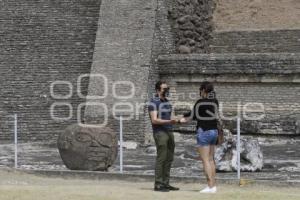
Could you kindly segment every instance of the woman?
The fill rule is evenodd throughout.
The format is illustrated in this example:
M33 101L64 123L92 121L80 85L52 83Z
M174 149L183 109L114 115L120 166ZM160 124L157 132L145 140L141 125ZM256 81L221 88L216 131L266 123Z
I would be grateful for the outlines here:
M215 167L214 157L215 147L218 135L217 124L218 101L215 94L213 85L210 82L206 81L201 84L200 89L200 98L195 104L192 111L184 115L184 117L180 121L181 123L185 123L190 120L197 120L197 149L203 164L204 171L207 179L208 186L204 189L199 192L204 193L214 193L217 191L215 179L216 172Z

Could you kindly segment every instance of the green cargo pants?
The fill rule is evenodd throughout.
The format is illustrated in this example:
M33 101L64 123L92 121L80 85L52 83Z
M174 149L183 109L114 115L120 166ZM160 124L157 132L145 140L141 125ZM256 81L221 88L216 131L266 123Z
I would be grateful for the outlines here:
M162 185L169 184L171 166L173 161L175 145L173 132L169 131L161 131L154 133L154 138L156 146L157 152L155 168L155 185Z

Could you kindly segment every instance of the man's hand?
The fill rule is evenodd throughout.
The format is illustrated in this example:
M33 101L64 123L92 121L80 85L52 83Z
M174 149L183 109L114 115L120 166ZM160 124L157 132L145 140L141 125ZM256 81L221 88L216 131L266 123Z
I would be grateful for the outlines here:
M178 123L178 120L176 119L171 119L170 121L171 125L172 123L173 125Z

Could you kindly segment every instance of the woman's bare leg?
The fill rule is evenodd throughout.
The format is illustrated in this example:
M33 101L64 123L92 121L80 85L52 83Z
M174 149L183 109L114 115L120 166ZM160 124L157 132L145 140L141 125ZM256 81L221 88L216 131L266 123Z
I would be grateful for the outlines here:
M215 145L211 145L210 148L209 156L209 160L211 168L212 174L212 185L215 186L216 184L215 178L216 176L216 170L214 157L215 149Z
M199 154L200 154L203 165L204 171L207 178L208 185L210 188L214 186L215 183L213 181L213 173L211 164L210 159L210 146L202 146L204 147L199 147L198 150Z

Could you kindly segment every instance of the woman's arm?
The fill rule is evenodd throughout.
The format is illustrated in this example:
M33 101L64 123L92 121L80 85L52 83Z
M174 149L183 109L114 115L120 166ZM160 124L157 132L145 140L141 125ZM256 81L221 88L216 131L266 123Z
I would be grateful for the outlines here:
M197 103L197 101L195 105L194 105L192 110L184 114L182 118L180 119L180 123L186 123L192 120L194 120L195 116L194 118L195 112L195 107Z

